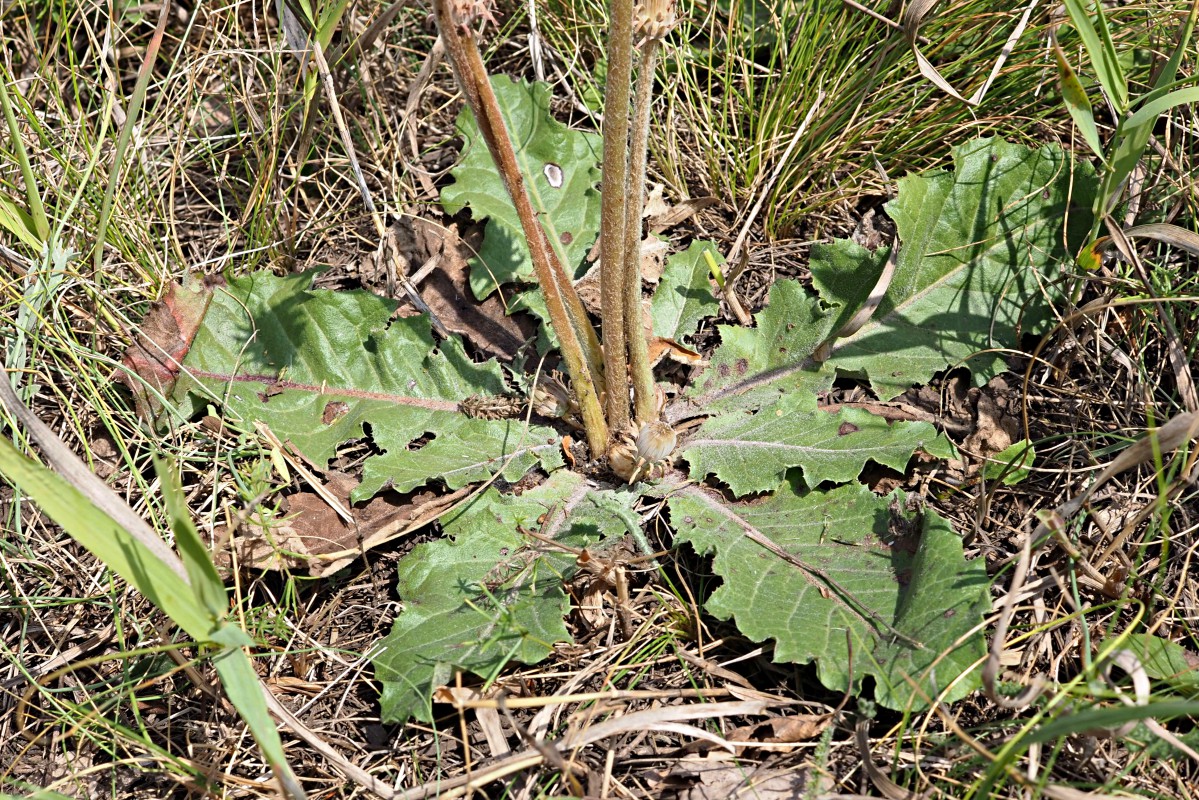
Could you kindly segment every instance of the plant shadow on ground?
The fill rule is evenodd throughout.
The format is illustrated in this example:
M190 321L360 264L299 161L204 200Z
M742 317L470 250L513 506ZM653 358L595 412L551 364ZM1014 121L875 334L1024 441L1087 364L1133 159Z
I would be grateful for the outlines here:
M282 273L326 265L320 285L362 286L385 295L387 282L331 121L322 115L306 151L298 152L297 65L278 51L275 30L241 9L197 10L170 21L173 60L160 62L138 151L122 181L103 274L73 261L60 299L44 307L26 344L30 404L117 489L159 520L163 517L147 456L165 450L177 456L202 531L282 529L284 500L311 493L293 462L257 433L201 415L160 434L137 420L129 396L110 387L113 369L148 304L191 266L243 277L268 264ZM632 636L622 632L614 588L571 577L567 643L536 667L509 665L496 680L513 700L511 711L434 706L434 724L383 725L367 657L404 608L395 590L397 565L416 546L441 542L442 524L429 523L408 537L378 546L326 579L240 567L230 585L264 654L257 662L276 693L347 759L410 785L458 776L526 744L518 730L545 737L594 723L602 709L581 705L560 711L518 707L517 699L615 689L661 693L627 700L627 713L678 700L687 689L719 701L748 687L804 701L815 720L803 732L770 736L752 728L762 715L743 714L707 725L708 732L751 741L729 754L648 724L577 754L589 796L617 781L633 796L683 796L707 782L731 789L747 772L761 781L804 772L808 784L782 783L792 794L868 791L849 717L827 717L843 698L820 682L816 667L783 664L703 609L722 581L689 547L661 557L660 571L629 563ZM16 621L4 631L2 777L86 797L179 797L204 785L217 792L260 778L265 769L235 736L237 716L203 692L212 676L173 669L138 648L160 643L159 616L5 486L4 606ZM995 576L997 605L1030 518L1080 490L1081 475L1107 462L1152 420L1164 421L1181 408L1164 328L1134 278L1113 267L1090 278L1076 305L1087 314L1056 321L1035 359L1027 357L1039 343L996 359L997 377L979 388L950 371L884 405L862 382L839 380L821 402L891 409L940 424L964 453L958 465L933 459L879 479L873 489L919 492L964 535L966 554ZM1151 463L1123 476L1075 533L1078 550L1056 545L1044 551L1015 624L1026 637L1009 649L1008 680L1046 672L1059 683L1058 708L1085 708L1100 690L1074 683L1099 645L1153 617L1158 636L1194 648L1189 571L1197 498L1174 472L1160 478ZM809 247L776 240L848 235L894 186L863 164L839 168L844 151L877 152L894 179L909 165L946 163L948 147L988 129L1050 142L1066 117L1038 99L1037 123L1020 124L1037 78L1013 68L986 119L976 122L928 89L911 102L914 69L897 51L873 79L879 112L872 125L840 126L834 113L785 172L764 223L754 227L743 293L757 312L779 276L808 275ZM98 7L34 18L10 7L0 19L13 34L5 48L8 76L39 75L21 89L62 121L41 131L36 167L58 214L81 192L76 248L85 249L99 212L103 184L82 174L108 90L81 58L114 30L123 53L143 53L154 21L127 16L114 25ZM444 68L420 96L417 116L400 115L432 38L413 8L340 77L357 99L369 182L394 208L459 229L413 176L420 169L446 185L457 106ZM670 233L677 242L712 232L727 247L808 102L777 102L755 118L749 95L721 105L698 78L688 78L664 102L691 113L662 116L655 143L659 176L674 192L725 197ZM968 750L961 728L993 753L1022 738L1031 712L1005 712L977 693L952 705L955 727L933 713L879 710L871 725L874 758L904 786L967 792L988 777L986 763ZM1195 776L1195 767L1143 726L1116 740L1081 731L1055 742L1044 780L1091 789L1168 796ZM1023 483L981 480L979 459L1025 437L1037 443L1037 466ZM355 795L324 758L298 747L289 751L298 774L338 796ZM519 13L510 32L496 37L495 70L532 77ZM29 259L0 259L6 319L28 296ZM1155 254L1158 286L1193 287L1194 262L1165 248ZM553 70L571 63L561 39L584 27L577 14L543 19ZM365 444L348 436L318 468L362 475ZM531 794L564 792L563 769L552 765L527 769L516 782ZM1149 193L1151 210L1179 204L1182 219L1195 219L1190 194L1161 182ZM709 356L716 347L715 325L735 322L723 305L691 342ZM1194 342L1197 325L1188 305L1170 303L1177 338ZM1160 698L1193 693L1193 686L1155 674ZM532 493L541 478L499 478L495 489ZM722 172L713 153L753 153L752 163ZM439 252L412 236L410 272ZM419 519L417 491L382 495ZM887 350L893 332L881 330L860 340L863 350ZM296 355L285 336L270 360L292 365ZM299 326L310 326L296 299L279 308ZM3 168L3 193L20 198L12 163ZM1166 726L1193 745L1194 733L1185 716ZM382 9L363 6L352 24L359 33ZM429 447L425 426L395 447ZM97 660L60 673L62 653ZM554 111L585 117L568 99L553 97ZM936 327L952 337L963 321L949 314ZM369 505L345 492L338 497L356 514ZM736 84L723 60L704 69ZM637 555L601 549L601 559L633 561ZM584 97L579 71L566 71L576 97ZM669 508L654 521L666 547ZM983 38L1000 45L1010 19ZM1186 157L1194 144L1182 133L1174 152ZM922 142L901 142L904 118ZM127 97L135 69L117 72ZM697 302L702 293L682 284L674 291ZM863 35L860 46L873 54L882 43ZM993 791L1014 796L1022 789L1010 781ZM406 129L416 131L417 153L407 150ZM403 324L386 314L377 330ZM267 405L288 399L264 390ZM465 675L463 692L481 686Z

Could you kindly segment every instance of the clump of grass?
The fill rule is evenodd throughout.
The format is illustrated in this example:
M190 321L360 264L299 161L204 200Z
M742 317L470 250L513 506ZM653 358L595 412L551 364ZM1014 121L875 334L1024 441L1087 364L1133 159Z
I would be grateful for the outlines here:
M763 213L768 239L821 233L821 215L864 196L888 197L898 176L943 163L948 143L990 134L1070 142L1069 119L1053 86L1055 67L1045 48L1048 10L1037 11L1009 54L1002 52L1024 9L999 12L976 0L949 4L920 29L922 51L963 95L970 96L988 81L993 63L1004 64L976 108L953 99L923 78L901 33L838 0L783 4L774 11L750 0L736 0L726 5L699 1L686 6L659 73L663 92L655 119L653 165L681 196L715 195L741 216L752 206L798 127L822 91L826 98L785 162ZM554 2L555 25L544 22L546 36L577 96L593 96L601 54L592 6L579 2ZM1157 38L1173 36L1174 21L1165 7L1146 5L1121 7L1117 29L1128 52L1140 52Z

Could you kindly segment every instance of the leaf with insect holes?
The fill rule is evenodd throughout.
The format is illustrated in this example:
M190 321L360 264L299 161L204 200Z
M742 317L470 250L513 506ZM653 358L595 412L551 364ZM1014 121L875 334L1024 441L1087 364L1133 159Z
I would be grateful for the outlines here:
M380 452L365 459L362 482L351 499L364 499L389 484L404 492L438 478L452 488L487 479L497 472L514 481L537 463L550 470L563 464L556 432L549 428L524 425L524 421L471 419L460 413L457 402L470 395L498 395L507 391L497 362L473 362L456 337L436 343L425 317L393 318L396 303L363 291L337 292L310 289L314 272L281 277L257 272L215 289L186 354L171 396L188 416L208 403L221 406L231 418L261 422L316 464L324 466L343 442L368 436Z
M549 115L549 85L515 80L504 76L492 76L492 85L511 139L529 197L566 271L576 277L599 232L600 198L597 188L602 144L598 135L572 130ZM470 286L480 300L505 283L532 280L534 274L523 230L513 205L469 108L464 107L456 125L465 142L462 160L450 171L455 180L441 191L441 205L451 215L468 206L475 221L487 220L483 242L477 258L471 260Z
M974 140L953 149L955 170L907 176L900 181L898 197L885 207L896 224L901 245L895 275L875 314L856 333L834 344L830 363L842 372L867 375L877 396L887 400L949 367L964 363L981 384L1005 368L1003 349L1019 346L1018 332L1035 333L1046 319L1050 301L1060 297L1060 269L1070 263L1089 230L1096 181L1090 165L1075 161L1056 144L1034 150L995 138ZM811 265L814 285L827 302L856 309L881 270L881 260L849 242L836 242L831 248L814 250Z
M486 679L493 677L511 660L532 665L549 655L554 643L572 640L563 621L570 604L563 585L575 572L576 555L521 532L520 527L576 549L626 534L622 516L627 516L636 496L629 491L596 491L575 473L560 470L541 485L518 496L501 494L493 489L442 520L447 539L419 545L400 562L398 591L405 607L373 656L376 678L383 684L381 711L385 722L402 722L413 716L425 722L432 721L431 702L434 690L451 682L455 670L465 670Z
M682 455L690 465L690 476L698 481L713 473L738 496L776 488L789 468L801 466L806 484L815 486L825 481L844 482L856 479L868 460L903 472L914 452L921 450L939 457L953 457L953 447L930 423L905 421L891 422L860 409L844 408L832 414L818 409L814 395L789 395L753 414L730 412L709 419L683 446Z
M826 308L818 298L809 295L797 281L783 280L771 287L768 306L755 317L756 328L727 325L718 326L722 344L714 352L707 369L697 379L688 393L697 406L710 411L727 410L743 411L771 405L784 396L812 396L831 387L834 377L833 369L811 362L810 356L830 333L835 319L834 309Z
M668 503L677 540L689 542L700 555L714 554L713 571L724 580L704 606L719 619L734 619L740 631L754 641L774 640L775 662L816 663L819 680L832 691L859 690L863 677L874 677L876 701L889 708L925 708L929 697L950 702L966 695L980 683L975 668L986 648L980 625L989 608L989 580L982 560L965 561L961 541L948 522L930 510L916 516L904 510L905 500L901 491L880 499L861 485L851 484L826 491L811 491L787 483L771 497L732 504L696 486L673 492ZM754 536L781 549L791 560L767 550Z

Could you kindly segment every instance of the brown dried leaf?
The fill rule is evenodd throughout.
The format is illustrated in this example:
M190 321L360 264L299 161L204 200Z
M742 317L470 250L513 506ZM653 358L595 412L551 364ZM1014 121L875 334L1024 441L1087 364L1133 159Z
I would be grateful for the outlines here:
M499 295L494 293L482 302L475 300L469 289L467 255L455 225L446 227L418 218L412 221L414 238L425 253L424 263L436 258L436 266L420 283L420 293L425 302L450 331L468 339L485 354L510 361L524 343L536 335L535 325L527 315L509 316Z
M358 484L357 479L343 473L332 473L323 489L351 510L353 524L347 524L333 507L314 491L301 492L285 497L279 507L283 521L266 527L253 524L253 518L240 528L229 545L230 531L223 526L214 531L218 546L217 564L226 569L231 565L228 548L234 548L240 565L262 570L279 569L307 569L315 576L323 576L339 569L367 550L393 538L401 532L420 524L446 508L456 495L445 497L423 491L404 501L389 492L377 496L366 503L351 507L348 496Z
M155 395L170 396L180 368L209 305L213 287L225 284L221 276L193 277L185 285L170 284L161 299L152 305L124 356L122 362L128 371L119 374L118 379L126 384L133 393L139 417L156 422L162 406Z
M817 737L831 724L832 718L830 714L802 714L794 716L777 717L735 729L727 737L734 742L754 742L766 744L790 744L806 741Z
M659 363L662 358L669 358L679 364L686 366L701 366L707 363L699 352L672 339L654 336L648 339L648 355L651 366Z
M702 760L687 759L679 762L654 789L658 797L676 797L682 800L730 800L734 798L753 798L757 800L787 800L803 796L809 777L808 773L762 767L755 768L741 760L722 753Z

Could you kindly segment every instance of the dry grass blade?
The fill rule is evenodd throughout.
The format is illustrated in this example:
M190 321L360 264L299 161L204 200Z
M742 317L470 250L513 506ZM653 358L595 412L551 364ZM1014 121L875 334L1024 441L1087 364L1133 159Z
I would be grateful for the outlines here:
M897 268L899 243L896 237L892 242L888 259L879 277L864 304L842 328L833 334L817 348L812 357L818 363L826 361L831 355L833 346L837 339L852 336L870 319L885 295L891 283Z
M101 273L103 266L104 250L107 228L111 218L116 191L124 159L134 128L138 122L156 60L170 16L171 0L163 0L157 25L146 51L125 118L114 152L113 159L96 233L94 248L94 269L97 274Z
M1199 411L1199 398L1190 369L1190 360L1188 354L1181 341L1175 324L1160 301L1154 304L1154 310L1164 330L1168 356L1177 384L1178 391L1187 410L1191 412ZM1123 257L1132 265L1143 285L1145 292L1155 300L1161 301L1160 295L1156 290L1138 254L1129 241L1123 230L1108 217L1105 221L1113 242ZM1152 232L1159 233L1156 227Z
M903 788L890 779L875 763L872 758L868 732L869 724L868 719L860 718L855 725L855 740L863 768L871 782L888 800L921 800L929 796L929 792L917 793Z
M796 129L782 154L778 159L770 176L758 192L758 199L743 220L740 230L733 244L726 254L726 259L730 262L736 262L752 228L765 202L770 196L773 188L784 168L788 166L792 153L802 137L807 133L809 125L819 112L825 98L825 93L820 91L800 124ZM735 281L735 276L730 275L729 282Z
M1112 653L1102 671L1104 678L1126 705L1145 706L1149 704L1150 696L1150 681L1145 669L1137 655L1131 651L1122 649ZM1155 719L1148 717L1139 721L1155 735L1193 760L1199 763L1199 754ZM1133 681L1134 698L1130 699L1120 690L1110 673L1113 665L1120 667ZM1112 738L1121 738L1130 734L1137 726L1137 721L1131 721L1108 733Z
M1199 234L1193 231L1175 225L1163 223L1149 223L1128 228L1123 230L1124 236L1128 238L1148 238L1178 247L1185 250L1195 256L1199 256Z
M554 742L547 742L561 751L580 748L613 736L693 720L759 714L772 705L769 701L753 700L664 707L636 712L573 732ZM392 796L395 800L423 800L430 797L437 797L446 800L462 796L495 781L537 765L545 759L539 750L531 748L492 764L473 774L432 782Z
M744 326L750 325L752 320L744 309L735 291L734 284L748 263L748 257L738 260L753 225L757 220L764 203L771 193L782 172L789 164L792 153L821 107L825 97L824 91L820 91L801 123L797 128L784 151L777 161L771 175L758 193L758 199L745 217L740 230L732 246L726 255L727 262L735 264L726 279L723 291L730 306L740 323Z
M1118 474L1183 446L1199 436L1199 413L1184 411L1159 428L1151 431L1117 456L1082 493L1058 505L1054 510L1040 513L1040 524L1023 540L1021 554L995 628L992 644L982 674L984 687L990 700L1003 707L1017 709L1025 707L1039 696L1047 684L1043 676L1036 676L1022 692L1014 697L1005 697L997 692L996 684L1007 632L1017 601L1033 560L1033 544L1038 545L1064 529L1067 520L1077 513L1096 491ZM1194 455L1188 461L1188 474L1193 465Z
M274 716L315 751L322 755L348 778L360 786L379 797L389 800L400 796L400 794L345 758L324 739L302 723L278 700L270 689L263 684L262 689L268 708Z
M917 63L921 75L952 97L968 105L975 105L976 102L965 98L947 81L943 77L933 64L924 56L917 45L918 31L926 16L931 13L940 0L916 0L907 5L901 17L901 25Z
M990 87L1002 70L1019 39L1023 36L1032 14L1040 0L1030 0L1023 14L1017 23L1005 44L999 56L994 63L988 77L970 99L970 104L975 105L980 104Z
M1017 600L1020 596L1032 563L1032 536L1024 538L1019 559L1008 589L1007 595L995 625L991 646L982 674L983 687L989 700L1002 708L1017 710L1027 707L1041 695L1045 688L1046 682L1044 676L1034 675L1026 687L1016 696L1007 696L999 693L996 684L998 677L1008 629L1014 614Z
M358 160L352 138L340 107L329 66L319 42L313 39L313 53L340 136L365 205L375 227L381 249L389 242L388 231L377 209ZM449 338L449 333L445 326L429 307L403 270L397 249L393 245L390 249L388 264L389 291L394 292L394 283L398 281L415 307L427 316L433 326L441 336Z

